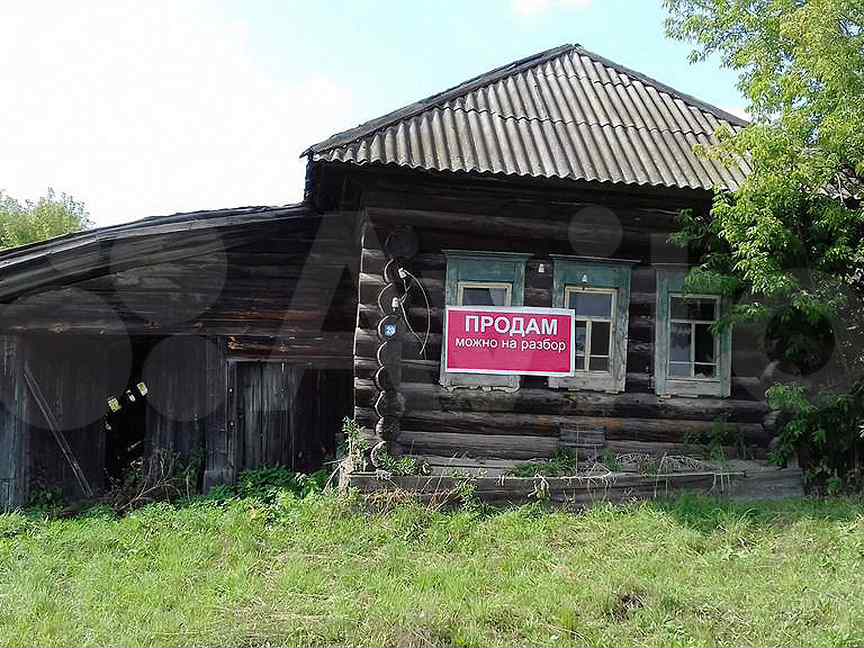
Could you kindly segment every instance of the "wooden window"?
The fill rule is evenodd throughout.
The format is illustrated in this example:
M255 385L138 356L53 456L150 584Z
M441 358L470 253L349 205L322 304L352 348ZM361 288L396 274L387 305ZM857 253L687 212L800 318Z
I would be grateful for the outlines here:
M681 294L670 294L670 303L669 376L699 379L714 379L717 375L717 363L719 356L719 340L711 328L717 321L719 309L719 298L715 296L688 296Z
M616 392L624 391L626 378L627 333L629 321L630 282L632 261L607 259L589 259L578 257L553 255L554 265L553 292L553 306L575 310L576 357L576 371L573 377L549 378L549 387Z
M565 290L565 305L575 311L576 363L576 371L610 373L611 369L610 355L613 346L612 335L612 327L617 289L596 289L567 286Z
M472 306L511 306L512 283L474 282L458 282L458 294L457 305Z
M715 326L722 314L723 300L719 295L701 294L688 294L683 291L686 269L667 270L662 268L657 275L657 318L655 338L655 391L661 395L677 395L726 397L730 395L731 375L731 330L715 331Z
M530 254L506 253L478 251L444 250L447 262L445 286L446 305L483 306L522 306L524 302L525 266ZM510 391L518 389L520 382L520 376L476 374L461 374L444 371L442 355L440 374L440 383L447 387L495 388ZM447 352L442 346L442 354Z

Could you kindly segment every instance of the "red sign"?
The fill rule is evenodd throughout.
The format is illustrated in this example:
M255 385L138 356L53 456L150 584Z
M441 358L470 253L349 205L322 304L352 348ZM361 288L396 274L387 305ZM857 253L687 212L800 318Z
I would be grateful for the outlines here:
M568 309L520 307L447 306L446 310L443 354L446 372L515 375L567 376L575 373L575 332L573 311Z

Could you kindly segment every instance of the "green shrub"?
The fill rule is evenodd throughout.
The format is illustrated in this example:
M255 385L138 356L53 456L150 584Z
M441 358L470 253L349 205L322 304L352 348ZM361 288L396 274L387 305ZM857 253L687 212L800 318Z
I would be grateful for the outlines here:
M841 491L860 491L864 483L862 476L862 461L864 457L864 387L859 386L848 392L837 393L827 392L810 395L802 385L774 385L767 392L769 404L782 413L785 422L781 424L773 459L776 463L784 464L797 455L806 471L808 486L822 493L835 494Z
M207 498L222 501L235 498L260 500L265 503L274 503L281 494L289 493L300 498L323 491L329 476L327 470L320 470L310 474L292 472L283 467L269 467L260 469L245 471L240 474L236 484L219 486L211 490Z

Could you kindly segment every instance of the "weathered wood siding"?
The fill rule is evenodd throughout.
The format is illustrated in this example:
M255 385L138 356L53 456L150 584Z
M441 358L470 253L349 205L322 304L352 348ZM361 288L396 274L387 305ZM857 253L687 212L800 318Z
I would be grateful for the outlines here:
M236 362L231 365L236 377L236 415L237 437L240 445L239 466L243 471L268 466L282 466L298 471L317 470L324 458L335 454L335 445L342 418L351 415L353 404L350 370L318 370L294 366L281 362Z
M354 213L306 217L288 222L238 223L226 228L127 238L90 252L92 264L75 257L53 267L44 263L25 277L0 276L0 285L8 294L0 305L0 330L4 335L0 356L0 502L24 503L27 490L56 489L73 498L82 494L65 459L40 414L34 411L19 375L25 363L29 366L94 491L106 486L105 399L122 393L139 374L149 389L144 415L144 454L164 449L188 459L199 455L204 463L204 487L232 481L240 470L276 463L304 470L319 468L322 458L333 453L342 418L353 408L351 371L359 257ZM284 366L296 389L290 396L265 380L257 389L266 400L255 406L237 399L234 365L261 366ZM243 435L266 437L280 449L245 461ZM254 412L239 429L238 407ZM33 288L12 293L9 282ZM288 428L281 424L286 415L294 423ZM66 273L67 264L76 268L74 277Z
M107 395L121 393L127 384L130 358L127 344L122 340L109 340L87 336L77 336L72 340L52 335L32 335L21 340L24 352L24 361L45 398L48 406L89 484L96 492L105 484L106 438L104 423ZM60 490L66 497L78 497L82 495L72 469L52 433L30 390L24 386L22 393L26 413L21 430L29 449L29 489L31 493L41 490Z
M23 367L23 359L20 340L12 336L2 336L0 340L0 512L23 503L28 497L29 447L29 435L25 434L27 413L24 394Z
M349 368L356 307L357 245L354 213L305 218L301 222L253 224L196 235L196 243L183 255L182 235L164 236L165 248L177 248L167 262L154 253L152 261L139 260L134 267L125 267L123 260L133 242L117 242L107 256L117 260L93 276L70 283L48 284L0 303L0 331L11 333L37 332L133 335L162 335L185 334L229 337L229 348L236 354L301 362L310 365L340 363ZM198 239L210 237L209 246Z

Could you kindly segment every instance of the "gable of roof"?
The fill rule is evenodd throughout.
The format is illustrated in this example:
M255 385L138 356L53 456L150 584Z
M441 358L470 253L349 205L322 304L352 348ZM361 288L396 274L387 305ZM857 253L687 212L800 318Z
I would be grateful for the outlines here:
M735 129L747 125L746 121L575 45L564 45L503 66L438 94L338 134L305 150L311 160L360 164L386 164L430 170L474 172L711 190L715 188L736 189L749 171L745 161L731 167L696 156L694 146L716 144L715 131L723 124Z

